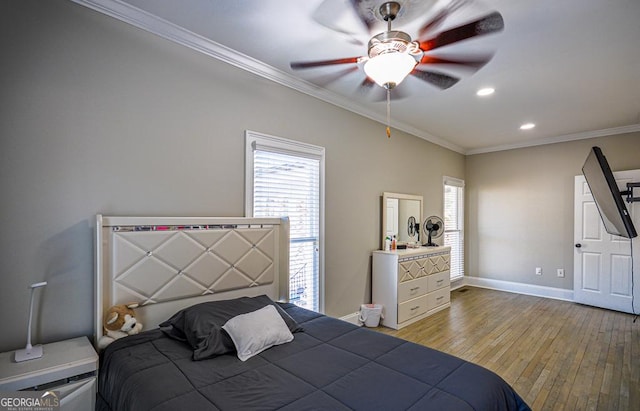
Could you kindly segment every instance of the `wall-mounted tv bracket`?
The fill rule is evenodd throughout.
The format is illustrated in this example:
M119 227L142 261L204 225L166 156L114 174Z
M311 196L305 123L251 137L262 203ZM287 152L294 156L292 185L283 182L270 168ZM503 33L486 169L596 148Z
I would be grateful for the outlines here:
M627 188L627 190L623 191L621 191L621 195L626 195L626 200L628 203L632 203L636 201L640 201L640 197L634 197L633 194L633 189L636 188L640 188L640 182L635 182L633 183L628 183L626 184Z

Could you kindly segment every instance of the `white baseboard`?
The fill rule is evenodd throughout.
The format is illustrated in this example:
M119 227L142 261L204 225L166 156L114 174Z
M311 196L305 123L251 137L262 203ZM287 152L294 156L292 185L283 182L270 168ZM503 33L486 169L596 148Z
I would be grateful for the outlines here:
M451 291L455 291L457 289L462 287L466 285L465 282L465 278L467 278L462 276L460 277L455 277L457 278L451 280L450 287L451 287Z
M515 293L574 302L574 292L572 290L543 286L499 280L475 277L469 277L465 276L461 283L455 284L455 288L459 288L465 285ZM451 288L454 289L454 283Z
M363 325L358 321L359 316L359 312L355 312L339 318L339 319L359 326Z
M562 289L558 288L521 283L499 280L475 277L464 276L451 282L451 291L467 286L471 286L521 294L574 302L574 297L573 290ZM359 312L357 311L339 318L339 319L359 326L363 325L358 321L359 316Z

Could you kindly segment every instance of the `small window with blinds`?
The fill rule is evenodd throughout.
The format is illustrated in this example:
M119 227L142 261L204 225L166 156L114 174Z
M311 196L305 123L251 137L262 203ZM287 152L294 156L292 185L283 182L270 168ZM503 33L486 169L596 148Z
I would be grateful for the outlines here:
M453 280L464 276L464 181L459 179L448 177L444 177L444 224L445 228L444 235L444 244L451 247L450 275Z
M247 131L246 135L247 193L247 214L256 217L289 217L290 227L290 259L289 298L290 302L315 311L321 311L323 299L322 286L322 240L324 156L324 148Z

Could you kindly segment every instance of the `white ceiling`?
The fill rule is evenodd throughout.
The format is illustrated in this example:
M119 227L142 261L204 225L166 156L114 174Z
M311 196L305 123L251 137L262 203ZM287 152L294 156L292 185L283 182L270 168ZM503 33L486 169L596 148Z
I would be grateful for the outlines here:
M435 33L459 25L495 10L503 15L505 27L502 32L478 37L438 49L433 55L460 57L493 54L493 60L476 72L442 65L429 68L462 78L454 87L441 90L411 75L391 93L397 94L391 105L392 126L459 152L469 154L630 132L640 130L640 0L477 0L456 11ZM73 0L80 3L257 74L381 122L386 123L386 104L382 88L362 89L361 84L365 77L362 67L340 65L293 71L290 62L362 56L367 54L367 42L371 36L385 30L383 22L367 31L348 0L180 0ZM403 5L403 14L393 24L393 28L405 31L415 39L419 28L451 0L399 0ZM496 88L495 95L483 98L474 95L478 89L487 86ZM385 0L361 0L356 2L375 10ZM536 123L534 130L522 131L518 127L525 122ZM382 124L380 138L386 138Z

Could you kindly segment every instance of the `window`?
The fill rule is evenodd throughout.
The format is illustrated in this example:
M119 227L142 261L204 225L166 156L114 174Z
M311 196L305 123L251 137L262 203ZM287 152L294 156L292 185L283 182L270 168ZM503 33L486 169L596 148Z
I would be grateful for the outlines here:
M324 148L248 131L246 131L246 213L255 217L275 217L288 216L290 223L290 253L289 296L290 302L315 311L323 311L323 254L324 180Z
M451 279L461 278L464 274L464 181L462 180L449 177L444 177L444 224L445 228L444 235L444 244L451 247L451 256L450 271Z

